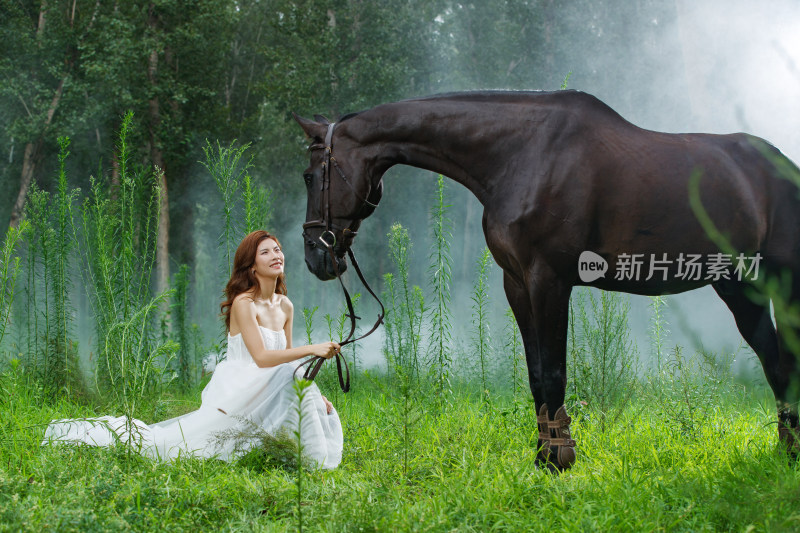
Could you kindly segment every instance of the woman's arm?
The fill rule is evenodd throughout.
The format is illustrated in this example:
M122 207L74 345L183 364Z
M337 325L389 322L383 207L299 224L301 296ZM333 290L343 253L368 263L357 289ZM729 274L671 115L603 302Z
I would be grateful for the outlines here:
M287 317L286 322L284 326L284 331L286 339L286 343L287 348L292 348L292 337L293 315L293 305L288 297L284 296L281 301L281 307Z
M241 332L244 343L257 366L263 368L272 367L299 359L309 355L315 355L327 358L331 358L339 350L339 345L334 342L329 342L280 350L267 350L260 332L255 305L250 298L242 297L235 300L231 307L231 320L236 322ZM289 342L289 337L287 337L287 347Z

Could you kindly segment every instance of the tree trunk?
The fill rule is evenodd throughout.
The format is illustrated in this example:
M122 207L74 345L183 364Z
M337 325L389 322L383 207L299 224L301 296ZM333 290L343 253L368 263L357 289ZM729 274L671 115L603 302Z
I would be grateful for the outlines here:
M160 191L159 220L156 254L157 272L157 293L164 291L169 287L169 228L170 224L168 194L165 165L158 132L160 125L160 108L157 90L158 86L158 52L155 48L150 54L148 62L148 77L153 93L148 103L149 113L149 136L151 161L156 170ZM157 22L154 3L149 5L148 24L155 31Z
M47 6L47 0L42 0L40 7L40 11L38 20L37 31L36 35L37 39L41 38L45 24L46 20Z
M61 80L48 110L42 132L36 142L30 142L26 144L23 159L23 165L21 177L20 190L12 210L9 226L14 228L18 227L26 200L28 191L33 177L38 160L45 135L51 123L55 112L59 104L66 78L65 76Z
M39 151L40 142L35 143L30 142L25 145L20 190L13 207L10 219L9 226L13 228L18 227L22 216L22 212L30 185L35 167L35 158Z
M48 111L47 118L42 132L36 142L28 142L25 147L23 159L23 165L20 184L20 190L11 212L9 226L13 228L18 227L26 200L28 191L32 180L39 155L45 132L50 123L61 96L65 79L62 79L57 89L56 94ZM47 8L47 0L42 0L40 6L36 35L38 41L41 37L45 27Z

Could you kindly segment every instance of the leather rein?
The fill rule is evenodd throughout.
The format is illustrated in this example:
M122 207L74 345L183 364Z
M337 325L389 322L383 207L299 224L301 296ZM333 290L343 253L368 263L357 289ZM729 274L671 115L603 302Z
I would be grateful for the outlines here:
M362 211L366 206L374 209L378 205L360 196L339 166L332 152L332 137L335 123L329 123L325 140L323 165L323 176L321 188L322 196L322 218L303 223L303 235L305 242L313 248L321 245L329 253L335 274L345 295L348 313L351 324L350 331L346 338L338 343L341 347L365 338L375 332L384 319L385 310L381 301L366 281L350 246L357 233L349 225L342 228L333 224L330 212L331 167L335 168L339 176L351 189L358 199L362 201ZM351 297L341 278L334 249L337 243L334 230L342 230L343 245L360 280L369 293L378 303L381 310L376 322L367 333L355 338L356 322L360 317L356 316ZM350 373L346 359L339 351L335 356L340 387L346 394L350 389ZM313 356L299 365L297 370L305 366L304 379L314 380L326 359L320 356ZM316 240L312 239L307 230L320 227L326 229ZM344 376L342 369L344 365Z

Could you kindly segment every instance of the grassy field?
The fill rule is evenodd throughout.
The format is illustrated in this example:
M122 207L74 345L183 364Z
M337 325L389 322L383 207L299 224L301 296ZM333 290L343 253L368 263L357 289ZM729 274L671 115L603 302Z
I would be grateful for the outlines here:
M671 416L678 404L655 404L645 384L622 409L609 413L602 432L599 414L589 407L573 409L573 431L578 443L578 461L572 470L557 476L535 466L536 430L528 400L493 397L488 404L477 391L457 387L445 409L420 394L408 403L383 378L359 374L354 391L338 401L346 438L342 465L334 471L297 473L293 468L272 466L256 452L232 464L214 460L190 459L158 464L118 449L38 446L49 419L107 414L85 403L47 402L19 369L7 368L0 377L0 531L295 531L523 531L797 531L800 527L800 468L778 451L771 396L767 390L744 391L732 387L686 417ZM196 408L200 389L181 397L167 395L142 408L141 416L150 422ZM297 475L303 475L298 508Z

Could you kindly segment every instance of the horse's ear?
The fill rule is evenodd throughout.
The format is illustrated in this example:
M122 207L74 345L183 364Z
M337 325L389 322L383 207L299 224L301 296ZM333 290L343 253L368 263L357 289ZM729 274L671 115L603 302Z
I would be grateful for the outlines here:
M292 112L293 117L303 129L307 136L320 142L324 139L327 129L327 125L323 124L302 117Z
M327 125L331 124L330 123L329 118L328 120L325 116L318 114L314 114L314 119L318 122Z

